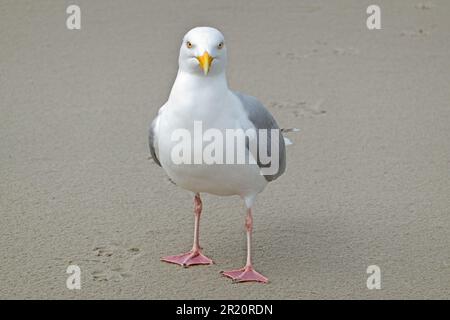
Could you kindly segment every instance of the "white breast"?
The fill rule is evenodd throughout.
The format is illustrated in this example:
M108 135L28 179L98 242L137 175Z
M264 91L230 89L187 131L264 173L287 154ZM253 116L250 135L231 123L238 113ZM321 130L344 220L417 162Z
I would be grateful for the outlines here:
M246 129L251 126L246 117L239 100L231 93L219 99L196 99L190 102L190 99L169 101L164 107L164 111L160 113L157 130L159 159L163 168L171 179L179 186L193 192L206 193L225 196L232 195L243 196L260 193L268 183L261 174L258 165L222 164L175 164L172 160L172 150L178 142L171 139L174 130L182 128L188 130L194 138L194 121L201 121L203 132L210 128L220 129L225 137L225 129L234 129L239 128Z

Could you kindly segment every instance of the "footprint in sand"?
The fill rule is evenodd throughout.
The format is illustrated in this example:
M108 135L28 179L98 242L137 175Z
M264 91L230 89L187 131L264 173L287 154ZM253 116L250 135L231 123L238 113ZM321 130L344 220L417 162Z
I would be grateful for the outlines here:
M351 46L347 47L337 47L333 49L327 48L328 43L325 41L316 41L316 46L308 50L307 52L303 53L289 52L291 51L285 52L277 52L277 54L283 58L290 60L298 61L312 57L320 55L327 55L331 53L335 55L342 56L354 56L360 54L360 50L356 48Z
M294 52L290 51L284 52L279 51L275 53L283 58L290 60L298 61L300 60L309 58L318 55L325 50L322 48L328 45L326 41L317 40L315 46L307 50L306 52L302 53Z
M405 30L400 33L401 36L416 37L420 37L429 36L431 32L422 28L418 28L420 29L412 30ZM431 2L422 2L424 3L419 3L414 6L416 9L421 10L429 10L435 7L435 5ZM433 30L434 26L432 26Z
M309 51L305 53L301 54L302 53L288 52L277 52L277 56L278 55L288 60L293 60L297 61L308 58L312 56L316 55L319 53L319 49L315 48L314 48Z
M335 48L334 47L333 52L335 55L344 56L354 56L359 54L361 52L356 48L352 47L348 47L346 48Z
M292 102L273 102L269 104L269 107L274 108L286 110L290 111L295 117L312 116L316 116L325 115L326 111L323 106L325 99L320 99L313 103L307 103L306 101Z
M416 37L420 37L427 36L431 33L430 32L425 30L421 28L420 28L416 30L406 30L401 32L400 34L401 36Z
M93 253L97 258L97 265L93 268L94 270L91 274L93 280L101 282L106 281L120 281L133 276L132 268L135 260L141 255L140 248L134 247L127 248L119 244L110 244L106 245L97 246L93 248Z
M415 8L421 10L428 10L433 8L434 6L434 4L430 2L426 2L422 3L419 3L415 5Z

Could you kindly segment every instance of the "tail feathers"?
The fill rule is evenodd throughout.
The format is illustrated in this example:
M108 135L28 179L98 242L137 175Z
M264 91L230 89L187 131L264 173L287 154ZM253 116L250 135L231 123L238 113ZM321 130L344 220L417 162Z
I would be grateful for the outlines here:
M297 128L282 128L281 131L283 133L295 132L299 132L300 130ZM291 145L294 143L288 138L283 136L284 141L286 146Z
M288 146L288 145L292 145L293 143L289 138L283 137L285 145Z
M281 132L284 133L294 132L298 132L301 130L297 128L281 128Z

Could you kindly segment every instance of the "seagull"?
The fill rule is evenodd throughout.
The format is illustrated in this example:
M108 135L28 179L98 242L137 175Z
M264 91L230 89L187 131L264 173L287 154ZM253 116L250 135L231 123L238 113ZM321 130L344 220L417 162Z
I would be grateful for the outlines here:
M256 282L267 283L269 279L255 270L252 258L252 238L253 220L252 209L257 195L264 190L268 183L275 180L284 173L286 166L285 146L291 141L284 137L275 120L268 110L254 97L230 90L227 83L226 71L227 63L227 46L223 35L219 30L209 27L196 27L188 32L183 38L179 55L179 69L167 102L160 108L156 117L151 123L149 131L149 144L151 156L156 164L162 167L169 178L174 184L193 193L194 211L194 238L192 250L182 254L163 257L161 261L188 267L194 265L210 265L214 262L203 254L199 241L200 221L202 207L201 192L221 196L238 196L244 201L246 210L245 225L247 240L247 254L245 267L239 269L221 272L223 276L230 278L235 282ZM205 130L213 128L222 132L228 129L278 130L277 172L263 173L264 165L254 150L246 149L246 156L255 160L244 164L202 163L179 163L174 160L173 151L177 142L173 138L174 132L180 129L193 135L195 145L195 122L200 122ZM291 128L284 131L297 131ZM265 150L269 155L272 150ZM271 149L270 142L266 148ZM269 142L271 136L267 135ZM202 146L204 141L199 142Z

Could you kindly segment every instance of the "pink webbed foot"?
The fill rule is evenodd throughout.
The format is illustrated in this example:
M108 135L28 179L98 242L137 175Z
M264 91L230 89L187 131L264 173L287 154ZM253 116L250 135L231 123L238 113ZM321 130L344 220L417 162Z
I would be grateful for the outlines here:
M263 275L259 273L250 266L247 266L241 269L228 271L222 271L221 273L222 275L232 279L234 283L235 282L255 282L268 283L268 278L264 277Z
M180 265L184 267L188 267L194 265L208 265L213 264L213 261L204 255L199 251L190 251L188 252L183 254L171 256L168 256L161 258L161 261Z

